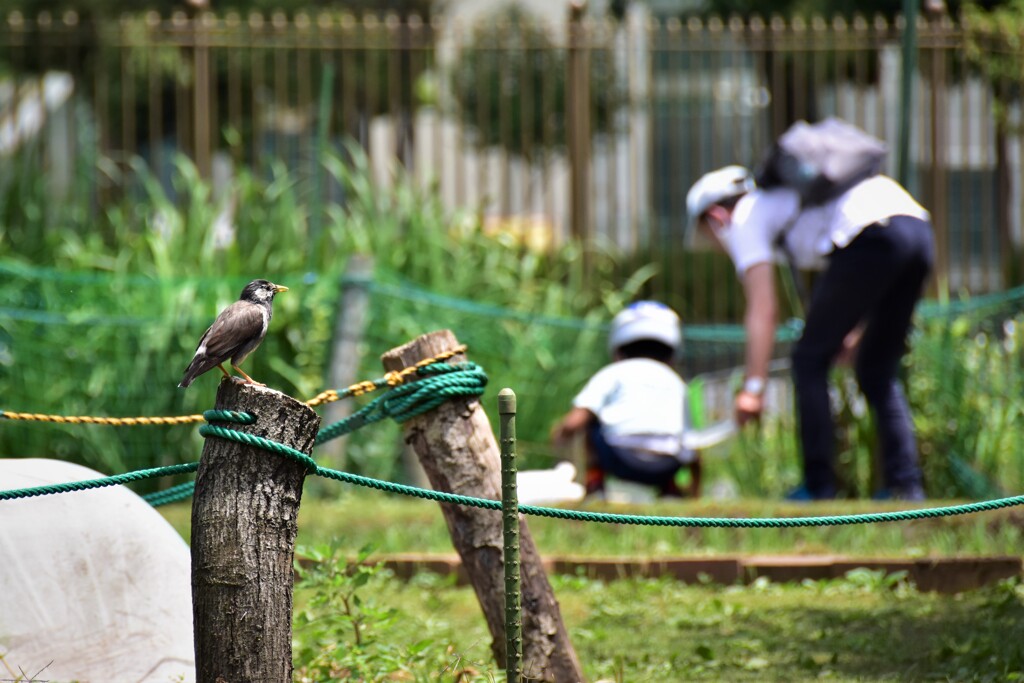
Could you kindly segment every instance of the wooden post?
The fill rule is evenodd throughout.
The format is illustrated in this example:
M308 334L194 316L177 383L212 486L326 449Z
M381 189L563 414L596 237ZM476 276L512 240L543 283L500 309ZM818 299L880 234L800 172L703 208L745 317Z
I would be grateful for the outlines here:
M354 253L349 259L341 284L343 288L336 313L330 364L328 369L327 388L342 390L357 382L361 356L360 346L363 342L367 320L370 296L368 286L372 279L374 266L372 257ZM321 465L338 469L345 469L345 454L344 439L335 439L322 445L318 452ZM351 413L352 401L344 400L327 404L324 409L324 423L328 425L348 417Z
M403 425L406 443L411 445L435 490L495 500L500 499L501 483L499 449L487 417L478 400L466 398L448 401L434 410L406 421ZM523 677L527 680L573 683L584 681L582 669L567 634L557 602L525 520L520 519L521 598L524 609L522 619ZM440 504L453 542L476 594L492 636L492 651L497 662L503 666L506 660L502 513L498 510L485 510L449 504ZM445 330L424 335L403 346L388 351L382 358L386 370L399 370L457 347L459 343L452 332ZM466 360L460 353L448 362L460 362Z
M303 464L263 449L212 436L206 440L198 470L192 512L192 578L196 683L247 683L286 682L292 679L292 653L291 632L294 546L299 506L306 469ZM272 440L310 454L319 425L319 416L309 407L281 393L265 387L223 380L217 394L216 409L250 413L257 419L253 425L225 424L233 429Z

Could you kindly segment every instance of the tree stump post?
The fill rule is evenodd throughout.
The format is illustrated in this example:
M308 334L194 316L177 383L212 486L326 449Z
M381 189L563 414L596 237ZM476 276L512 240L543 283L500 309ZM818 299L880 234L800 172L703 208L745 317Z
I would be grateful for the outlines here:
M500 500L501 484L499 449L486 414L477 399L464 398L447 401L436 409L408 420L403 425L406 442L411 445L435 490L495 500ZM557 602L525 520L520 516L520 569L521 575L523 676L527 680L573 683L584 681L583 672L564 625ZM480 603L492 637L492 652L499 665L505 665L503 537L502 513L498 510L486 510L442 503L441 508L453 542ZM386 371L397 371L460 345L452 331L444 330L424 335L403 346L388 351L382 358ZM454 363L465 361L460 353L447 362Z
M192 579L196 683L286 683L292 680L292 647L291 636L294 544L297 531L297 519L306 467L301 463L259 448L212 436L206 440L198 470L192 512ZM244 412L256 417L253 425L224 424L232 429L276 441L309 455L319 427L319 416L308 406L270 388L224 380L218 390L215 409Z

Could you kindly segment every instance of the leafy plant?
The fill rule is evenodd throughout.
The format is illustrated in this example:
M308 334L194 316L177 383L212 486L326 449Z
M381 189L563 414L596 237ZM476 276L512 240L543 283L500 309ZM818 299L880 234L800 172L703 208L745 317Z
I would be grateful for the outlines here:
M379 354L431 329L452 328L471 348L471 357L484 365L495 386L513 386L525 399L521 423L525 451L545 440L550 423L589 373L605 361L603 323L653 272L642 268L624 289L612 254L596 259L600 287L583 288L577 245L536 253L506 236L484 233L473 211L447 211L432 188L421 188L397 169L387 186L373 182L366 156L353 146L344 157L327 155L324 167L340 188L345 202L329 204L323 230L312 236L302 195L306 186L280 163L261 170L239 169L227 194L217 197L189 160L178 156L169 182L160 180L139 160L132 161L132 174L109 177L130 187L130 199L114 202L98 214L72 200L65 209L49 199L41 165L24 158L21 179L30 192L0 195L0 212L21 203L36 208L8 212L9 221L0 226L0 240L8 254L0 289L7 307L0 317L0 387L4 392L4 409L68 415L168 415L196 413L210 407L212 381L201 378L194 389L181 391L174 388L201 332L252 277L267 277L293 288L275 302L275 317L266 341L245 365L252 376L299 397L313 396L324 387L342 274L350 253L370 253L378 263L363 358L354 359L365 378L380 376ZM4 455L61 457L107 472L196 459L201 441L188 428L113 428L10 423L0 433L0 450ZM364 474L397 476L397 429L384 425L349 438L351 462ZM569 353L575 362L565 367L562 353ZM540 446L532 454L547 457Z
M294 637L293 654L296 681L314 683L326 681L434 680L450 675L452 681L495 681L494 673L459 663L451 648L425 631L410 644L406 634L398 632L397 624L413 619L379 597L387 583L394 579L382 565L371 562L372 549L364 546L353 560L347 560L338 546L299 547L296 554L304 559L296 563L297 578L296 591L303 605L295 610L293 620Z
M1019 314L1009 318L965 314L952 318L937 318L925 322L914 340L914 349L909 361L909 390L928 491L931 495L948 497L959 496L978 498L1018 491L1024 480L1024 439L1019 425L1024 405L1021 400L1024 378L1020 357L1024 320Z

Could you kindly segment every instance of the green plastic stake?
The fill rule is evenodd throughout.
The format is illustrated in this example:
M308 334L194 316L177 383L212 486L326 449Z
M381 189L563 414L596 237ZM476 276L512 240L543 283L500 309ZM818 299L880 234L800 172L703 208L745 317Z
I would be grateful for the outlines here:
M501 461L505 594L506 676L507 683L521 683L522 640L520 557L519 518L517 491L517 469L515 461L516 434L515 430L516 400L515 392L505 387L498 394L500 453Z

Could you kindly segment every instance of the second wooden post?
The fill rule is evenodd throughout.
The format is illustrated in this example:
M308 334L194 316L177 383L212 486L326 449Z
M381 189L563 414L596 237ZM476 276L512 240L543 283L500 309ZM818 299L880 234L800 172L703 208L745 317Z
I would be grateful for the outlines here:
M434 410L404 422L405 440L414 450L434 490L494 500L500 500L501 480L499 450L489 421L479 401L468 398L450 400ZM584 680L581 666L567 634L557 602L525 520L520 517L523 675L525 679L563 683L576 683ZM479 601L492 637L492 651L500 665L506 662L502 512L447 504L440 504L450 535ZM458 347L459 343L452 332L445 330L424 335L405 345L387 352L382 358L385 370L396 371ZM453 363L466 360L461 354L447 361Z

